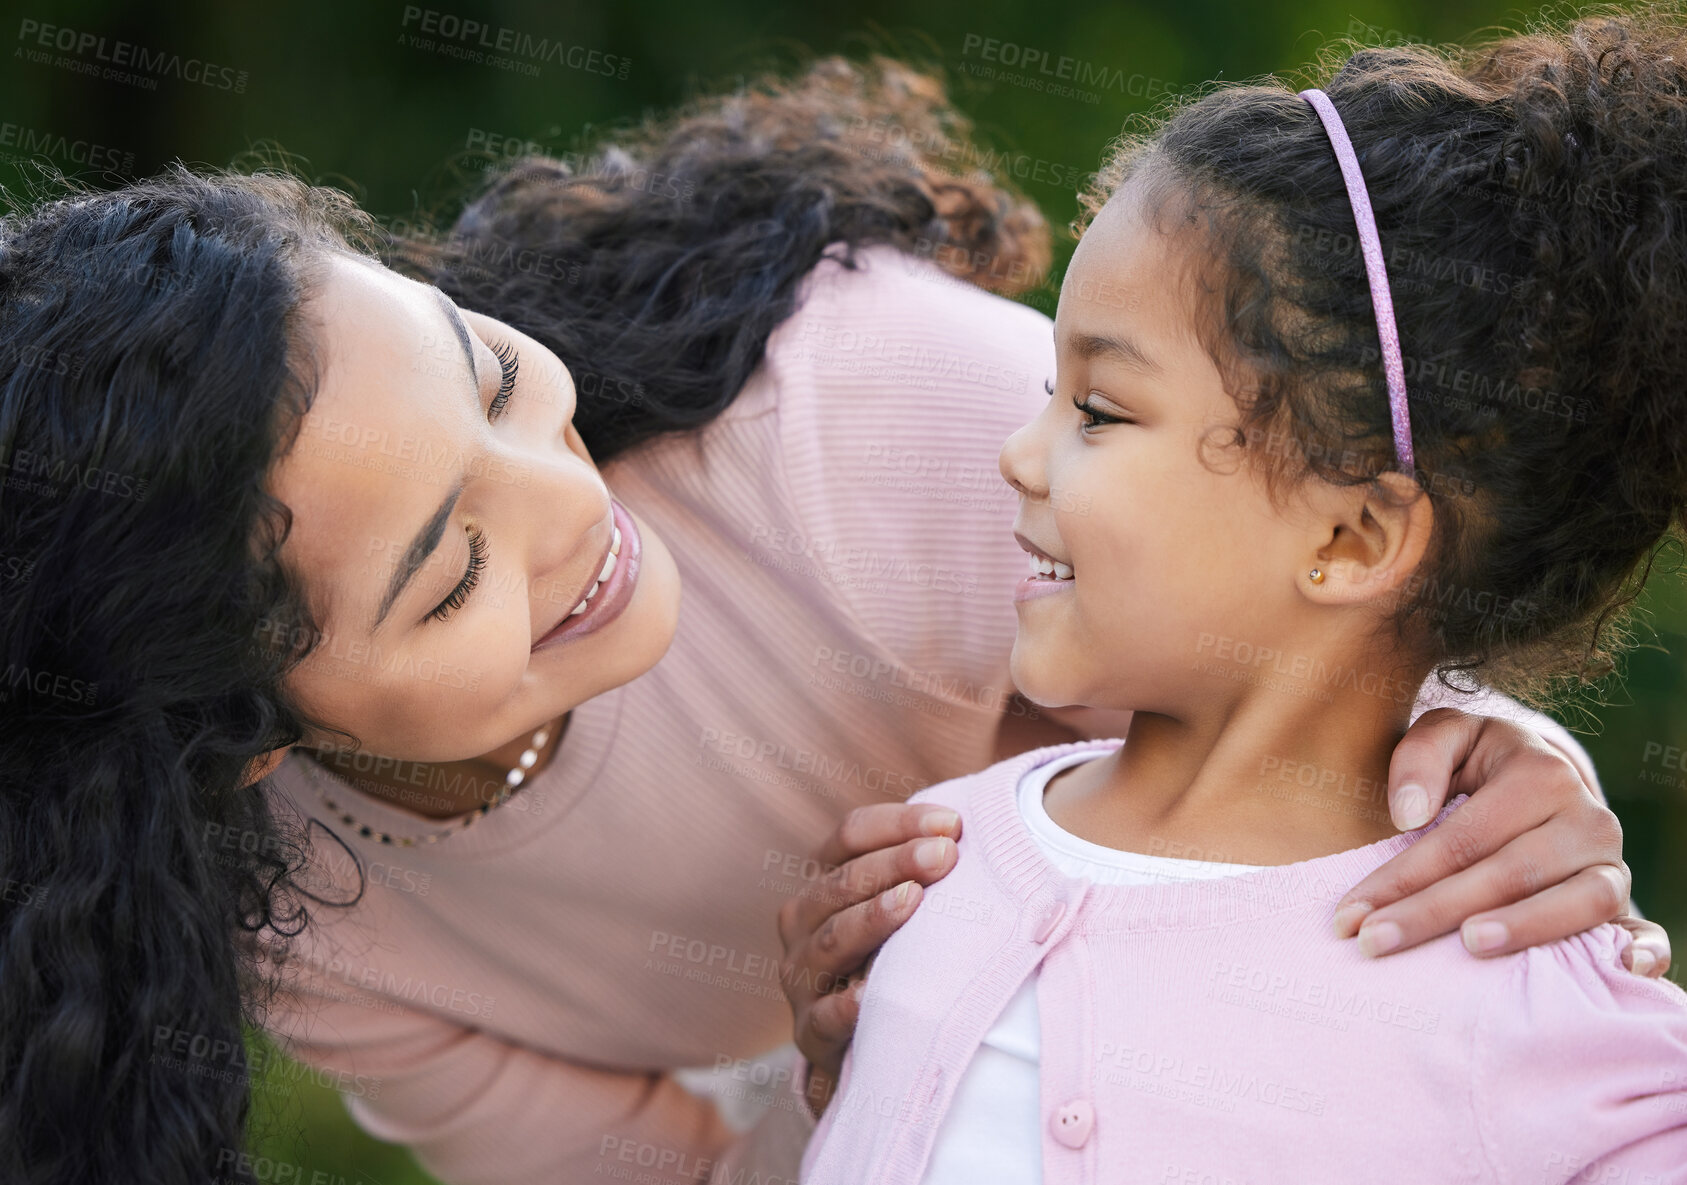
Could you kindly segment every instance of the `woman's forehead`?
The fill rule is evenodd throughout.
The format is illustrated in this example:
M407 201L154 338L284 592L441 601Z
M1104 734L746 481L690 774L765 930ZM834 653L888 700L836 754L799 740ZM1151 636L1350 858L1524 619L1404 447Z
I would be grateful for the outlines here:
M473 375L432 289L349 257L331 263L314 298L317 355L316 390L293 444L271 476L271 492L291 509L294 520L283 555L304 583L313 608L325 626L332 619L342 628L356 626L360 607L394 549L393 540L408 539L429 516L456 475L454 466L473 423L469 415Z

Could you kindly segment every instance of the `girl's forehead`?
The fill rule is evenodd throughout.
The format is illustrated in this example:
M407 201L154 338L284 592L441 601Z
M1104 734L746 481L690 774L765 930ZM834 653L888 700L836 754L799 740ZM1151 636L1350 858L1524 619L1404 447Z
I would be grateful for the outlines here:
M1195 308L1191 284L1193 259L1187 235L1169 233L1155 226L1139 191L1128 186L1111 198L1096 216L1078 244L1065 275L1056 316L1058 331L1099 332L1111 326L1129 326L1136 334L1190 339Z
M1073 265L1105 267L1121 283L1132 283L1164 292L1203 255L1199 249L1203 240L1187 211L1187 194L1179 187L1144 171L1132 177L1119 187L1092 219L1076 247Z

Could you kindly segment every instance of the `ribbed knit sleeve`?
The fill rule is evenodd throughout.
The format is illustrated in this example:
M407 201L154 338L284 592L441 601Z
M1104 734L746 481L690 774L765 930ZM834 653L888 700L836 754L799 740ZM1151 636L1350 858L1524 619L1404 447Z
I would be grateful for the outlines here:
M667 1074L616 1071L554 1057L360 990L335 988L329 996L310 994L271 1028L289 1054L317 1070L318 1080L336 1084L358 1126L378 1139L408 1146L425 1169L450 1185L547 1185L605 1177L637 1176L666 1185L697 1181L793 1181L815 1121L794 1090L781 1095L755 1128L739 1136L724 1125L713 1102L689 1093Z

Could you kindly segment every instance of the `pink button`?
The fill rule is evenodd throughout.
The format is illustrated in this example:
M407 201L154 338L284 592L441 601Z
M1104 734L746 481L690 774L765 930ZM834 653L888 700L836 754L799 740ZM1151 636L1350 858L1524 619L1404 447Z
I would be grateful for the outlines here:
M1051 1130L1055 1140L1067 1148L1076 1149L1082 1147L1087 1141L1094 1127L1094 1112L1091 1104L1084 1100L1074 1100L1057 1110L1051 1118Z
M1038 944L1046 942L1067 912L1065 902L1057 902L1045 913L1033 935L1033 941Z

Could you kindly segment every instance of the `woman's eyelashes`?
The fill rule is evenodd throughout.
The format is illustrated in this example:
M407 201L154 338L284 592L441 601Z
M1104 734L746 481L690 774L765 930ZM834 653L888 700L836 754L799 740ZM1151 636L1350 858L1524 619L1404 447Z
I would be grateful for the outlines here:
M472 524L468 529L470 555L467 568L463 577L449 595L428 615L428 619L444 621L464 604L479 582L481 572L486 565L488 553L484 533Z
M477 585L487 560L488 550L484 533L476 526L467 527L469 543L469 560L463 577L443 601L427 615L427 620L446 620L465 604ZM495 421L503 414L513 394L520 365L519 355L514 346L507 341L486 343L499 361L501 373L500 386L489 406L487 416L489 421Z
M501 370L501 380L499 389L488 410L488 419L495 422L505 409L513 393L520 364L519 355L513 346L506 341L487 344L499 361Z

